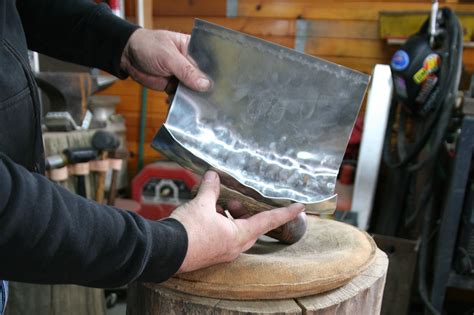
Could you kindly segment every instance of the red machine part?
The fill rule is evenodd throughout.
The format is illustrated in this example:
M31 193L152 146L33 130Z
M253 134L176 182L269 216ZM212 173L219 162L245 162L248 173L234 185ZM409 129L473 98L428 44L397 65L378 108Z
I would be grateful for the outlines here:
M137 213L145 218L153 220L158 220L169 216L173 210L181 204L186 202L192 198L191 193L192 188L200 183L200 177L175 163L162 161L147 165L132 181L132 198L140 204L141 208Z

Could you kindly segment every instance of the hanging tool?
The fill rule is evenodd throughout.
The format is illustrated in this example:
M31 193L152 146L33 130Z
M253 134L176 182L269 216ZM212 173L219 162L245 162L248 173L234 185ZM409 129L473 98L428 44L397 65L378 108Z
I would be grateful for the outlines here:
M96 132L93 136L91 140L92 147L99 152L99 159L92 164L94 169L98 174L96 181L96 201L100 204L102 203L104 198L105 184L105 177L108 170L109 169L108 152L117 149L120 144L119 140L115 135L110 132L101 130Z
M68 171L67 164L63 155L53 155L45 158L45 165L48 176L51 180L63 186L65 185L65 182L68 178Z
M432 6L430 18L430 28L429 32L430 36L430 44L431 48L435 48L437 44L437 39L440 34L438 23L439 13L439 4L437 0L433 0L432 2Z
M114 206L117 192L117 183L120 172L122 169L124 159L125 161L128 157L128 152L123 150L115 150L109 154L110 165L112 170L112 173L107 204Z
M97 151L93 149L89 148L81 148L77 149L67 149L63 151L64 160L69 166L69 173L76 177L76 190L79 195L87 199L87 196L85 178L90 172L89 165L89 161L93 160L97 158Z

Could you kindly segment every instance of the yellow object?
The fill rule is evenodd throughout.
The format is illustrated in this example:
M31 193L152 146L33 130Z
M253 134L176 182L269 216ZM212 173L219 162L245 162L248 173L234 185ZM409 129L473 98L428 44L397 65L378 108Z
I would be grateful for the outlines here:
M380 22L379 29L381 38L386 39L402 39L407 38L417 32L425 21L428 19L430 12L414 11L404 11L400 12L380 12ZM456 14L460 20L464 31L464 41L468 42L474 40L474 13L470 12L456 12Z

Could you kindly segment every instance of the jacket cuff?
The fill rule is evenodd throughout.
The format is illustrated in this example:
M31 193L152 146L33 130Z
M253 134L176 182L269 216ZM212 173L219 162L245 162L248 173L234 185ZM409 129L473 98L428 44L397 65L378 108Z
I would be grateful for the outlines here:
M171 218L159 221L149 221L151 229L152 237L151 251L150 256L143 272L136 280L144 282L162 282L167 280L177 272L181 266L187 253L188 243L188 238L187 233L183 225L178 221Z
M100 45L103 51L99 50L96 56L98 64L103 65L104 70L105 70L121 79L124 79L128 77L128 73L120 68L122 54L127 43L132 34L140 27L114 15L108 6L101 4L96 12L95 17L91 23L93 30L97 37L105 40Z

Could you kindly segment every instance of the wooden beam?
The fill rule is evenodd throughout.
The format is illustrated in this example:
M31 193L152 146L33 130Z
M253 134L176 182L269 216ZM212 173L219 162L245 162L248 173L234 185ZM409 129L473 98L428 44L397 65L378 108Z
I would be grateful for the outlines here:
M296 20L286 19L256 18L236 18L214 17L199 17L209 22L238 31L257 36L295 36ZM194 17L154 17L154 28L163 29L187 33L191 33L195 19Z
M380 37L385 39L394 38L407 38L418 31L422 25L428 18L428 13L412 12L401 12L397 13L387 12L381 12L380 17ZM461 23L464 33L464 41L468 42L474 40L474 12L469 13L459 13L458 17Z
M163 0L154 0L154 16L203 16L226 17L226 0L175 0L171 1Z
M375 21L342 20L306 20L307 23L306 36L309 37L344 38L357 39L379 39L379 24Z
M317 56L353 57L366 58L375 58L383 60L390 56L396 51L397 47L389 46L380 40L347 39L331 38L308 38L306 43L305 50L306 53Z
M419 1L415 2L409 1L404 2L402 1L393 2L383 1L344 1L308 0L239 0L238 5L238 16L243 17L260 17L283 18L325 19L344 20L365 20L378 21L380 11L410 11L417 10L430 11L431 5L429 2L423 3ZM474 11L474 4L447 4L457 12L470 12Z
M143 0L144 4L144 27L147 28L153 28L153 0Z

